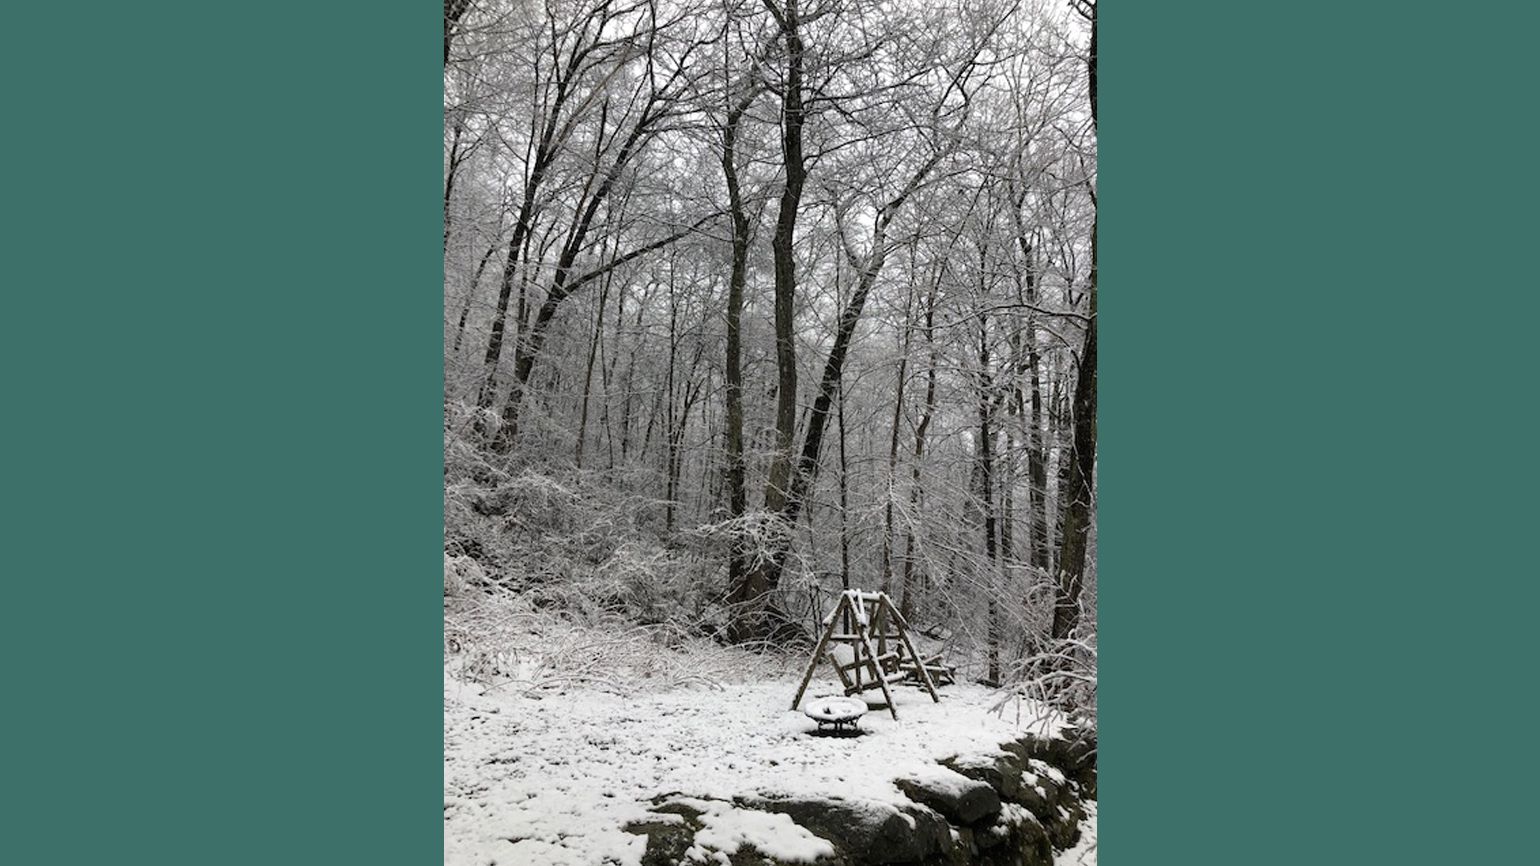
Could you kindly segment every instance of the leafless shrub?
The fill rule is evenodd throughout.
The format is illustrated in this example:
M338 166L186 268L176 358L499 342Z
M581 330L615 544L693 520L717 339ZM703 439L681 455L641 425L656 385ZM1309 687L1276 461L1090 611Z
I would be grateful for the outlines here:
M1054 713L1045 720L1045 724L1067 722L1080 731L1095 734L1097 723L1097 652L1094 636L1088 639L1076 637L1053 642L1040 651L1030 654L1011 665L1007 674L1007 687L1002 690L1002 696L993 708L997 712L1005 712L1014 702L1019 709L1023 700L1053 709Z

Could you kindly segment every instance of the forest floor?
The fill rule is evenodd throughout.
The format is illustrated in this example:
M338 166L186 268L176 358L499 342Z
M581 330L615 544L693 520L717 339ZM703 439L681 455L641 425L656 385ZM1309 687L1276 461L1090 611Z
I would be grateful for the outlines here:
M799 678L790 671L726 682L668 683L664 688L619 694L591 683L529 687L528 682L473 680L462 667L448 665L445 680L445 862L451 866L498 863L537 866L639 865L647 837L624 831L627 822L646 819L655 798L668 794L728 800L736 796L839 796L878 809L895 809L905 797L892 780L947 772L935 762L949 756L988 753L1024 733L1052 734L1054 721L1015 699L1000 707L1000 694L969 683L943 687L940 705L921 690L901 686L894 695L900 720L874 709L861 720L862 736L847 738L809 736L816 725L801 712L788 709ZM828 849L828 843L781 815L741 810L723 802L696 839L701 855L721 861L743 843L788 862L810 861ZM1059 864L1095 864L1095 803L1089 802L1079 845L1059 855ZM834 694L832 671L822 666L807 695Z

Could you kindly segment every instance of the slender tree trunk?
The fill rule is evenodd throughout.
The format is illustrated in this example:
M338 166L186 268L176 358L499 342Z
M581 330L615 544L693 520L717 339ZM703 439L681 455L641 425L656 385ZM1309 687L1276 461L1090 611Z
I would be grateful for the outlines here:
M647 422L643 434L641 448L638 454L638 460L645 464L650 452L651 444L658 419L662 411L661 404L665 401L664 392L660 389L655 389Z
M692 383L687 390L680 415L672 430L668 446L667 504L666 508L665 531L672 533L679 507L683 446L693 407L699 392L698 386Z
M494 242L487 250L480 260L469 283L459 314L452 346L451 357L458 357L469 315L480 279L489 261L500 245Z
M912 283L906 295L905 313L902 336L900 340L900 362L898 367L889 445L888 466L884 514L884 528L882 574L883 592L891 594L893 590L894 506L900 433L903 412L912 329L914 294ZM911 270L914 261L911 255Z
M624 303L627 290L627 285L623 282L616 294L617 299L613 338L616 351L609 353L609 342L600 345L600 359L601 381L605 396L601 404L601 423L606 445L607 472L613 472L615 465L615 436L613 427L612 406L616 380L615 369L619 360L621 335L624 317Z
M846 590L851 588L850 572L848 513L849 509L848 492L845 413L845 396L843 385L839 392L837 410L839 464L840 544L842 585Z
M674 269L670 267L667 286L669 299L668 357L662 399L665 409L664 415L665 520L665 530L672 530L672 525L675 493L672 472L675 413L674 408L675 384L679 338L678 333L678 313L676 275Z
M1048 578L1051 574L1049 546L1046 468L1042 428L1043 419L1040 353L1038 349L1035 313L1029 313L1025 325L1025 369L1028 379L1027 396L1018 391L1018 413L1024 426L1028 489L1028 544L1027 559L1031 577L1029 589L1024 598L1029 618L1037 611L1031 609L1036 582ZM1035 250L1020 225L1019 206L1012 212L1018 221L1018 246L1024 260L1025 273L1018 300L1026 306L1037 304Z
M1029 353L1030 403L1028 450L1028 471L1031 499L1031 563L1037 574L1047 574L1050 568L1049 556L1046 463L1042 430L1043 418L1040 376L1040 357L1035 346Z
M452 129L452 136L445 187L443 204L444 210L444 231L443 252L447 258L451 231L451 207L453 190L460 165L462 161L461 142L464 130L463 118L457 111ZM446 54L448 46L446 29Z
M991 374L987 319L981 316L978 358L978 402L977 406L979 438L976 451L979 471L979 501L983 515L984 542L986 558L987 626L987 682L994 687L1000 685L1000 628L997 583L997 523L994 485L993 424L993 384Z
M628 356L625 378L621 425L622 432L621 441L621 464L628 463L632 441L631 436L633 409L635 402L635 371L637 354L634 350ZM636 312L635 325L638 343L641 339L643 319L646 306L645 296L639 302Z
M1092 3L1091 23L1092 27L1088 60L1089 95L1094 127L1097 119L1097 39L1096 6L1100 4Z
M1072 439L1072 417L1066 393L1069 384L1064 379L1069 375L1067 371L1061 370L1059 379L1055 381L1051 397L1050 426L1050 436L1057 449L1055 468L1056 476L1054 530L1052 544L1054 569L1057 574L1065 537L1065 522L1069 511Z
M666 455L666 494L665 531L671 533L674 527L678 506L683 445L693 407L703 385L697 376L705 345L701 340L697 342L682 389L676 387L675 357L678 338L673 336L677 331L677 314L671 301L671 340L668 396L669 408ZM683 390L682 407L676 418L672 411L673 395L676 390ZM670 285L671 300L675 290L671 268Z
M602 341L605 310L613 275L613 271L604 277L601 283L593 333L591 339L585 367L584 383L582 391L580 420L576 440L574 462L576 469L582 470L588 422L591 385L599 347Z
M921 483L921 469L927 433L936 405L937 370L939 359L938 348L934 340L935 310L939 280L939 275L931 284L926 302L924 334L929 351L924 404L920 420L916 426L912 462L909 507L912 517L906 533L905 555L900 607L900 612L907 620L913 616L915 541L913 522L923 509L923 489Z
M1000 425L1007 428L999 433L1004 437L1006 453L999 455L997 462L997 484L1000 500L1000 522L999 526L1000 546L1000 558L1002 565L1008 569L1015 557L1013 523L1015 518L1014 499L1015 473L1013 469L1014 460L1012 456L1016 449L1016 441L1014 436L1006 425Z
M746 543L742 529L738 524L747 512L747 487L744 457L744 420L741 355L741 326L751 225L742 196L736 160L736 147L739 124L758 92L758 86L751 86L750 91L730 110L723 132L722 167L727 188L732 229L731 260L726 313L725 406L725 446L726 454L725 481L727 487L728 517L734 523L729 535L728 587L735 588L743 585L748 569Z

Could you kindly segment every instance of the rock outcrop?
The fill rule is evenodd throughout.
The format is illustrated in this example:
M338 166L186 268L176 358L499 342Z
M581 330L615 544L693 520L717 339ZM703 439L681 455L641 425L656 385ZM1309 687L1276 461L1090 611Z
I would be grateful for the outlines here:
M736 808L784 814L801 827L832 844L836 853L816 860L819 866L1052 866L1055 851L1071 848L1078 840L1084 800L1096 798L1095 741L1050 740L1029 736L1002 745L996 753L950 757L940 762L935 773L893 780L908 800L897 804L844 799L837 796L735 799ZM700 810L671 796L658 798L654 811L658 818L629 825L626 831L648 836L643 866L669 866L700 861L692 846L701 827ZM747 845L726 856L733 866L790 866Z

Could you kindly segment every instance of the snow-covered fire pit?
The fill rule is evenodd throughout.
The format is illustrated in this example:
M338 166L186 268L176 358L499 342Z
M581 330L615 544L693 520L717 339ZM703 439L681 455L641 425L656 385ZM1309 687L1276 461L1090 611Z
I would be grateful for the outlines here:
M847 697L825 697L808 701L803 712L816 722L820 731L826 726L831 726L836 733L858 730L858 720L869 709L864 701Z

